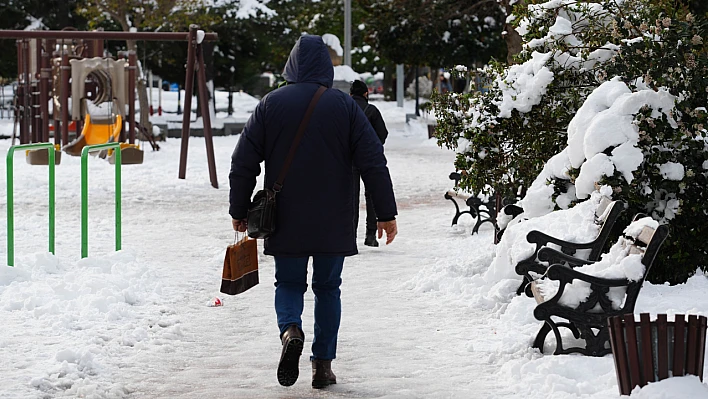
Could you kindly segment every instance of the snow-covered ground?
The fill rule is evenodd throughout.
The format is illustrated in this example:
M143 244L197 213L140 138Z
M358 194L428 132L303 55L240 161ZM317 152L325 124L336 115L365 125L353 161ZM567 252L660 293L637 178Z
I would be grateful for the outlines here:
M18 152L15 162L15 268L0 266L0 398L444 398L618 398L613 358L543 355L529 347L541 323L533 317L534 300L512 295L518 280L489 281L484 275L495 256L491 228L486 224L478 235L470 236L471 221L463 218L459 227L450 228L454 206L443 198L455 153L437 148L422 124L405 124L405 113L413 112L410 101L402 111L392 103L377 102L392 133L385 147L399 206L399 235L393 244L374 249L360 246L360 255L347 259L343 279L343 315L337 360L332 365L340 383L323 391L311 390L307 353L301 359L301 379L291 388L280 387L274 374L281 349L273 306L273 258L261 256L260 285L238 297L224 297L219 292L224 250L234 237L227 211L229 159L238 136L214 138L220 190L209 185L204 140L191 138L186 181L177 179L180 140L162 142L160 152L145 152L145 163L123 168L123 251L113 253L113 166L98 158L90 160L90 257L80 261L80 160L65 156L57 170L57 256L47 255L47 168L27 165ZM701 273L678 287L644 284L635 312L708 314L708 278ZM681 377L651 385L632 394L637 398L708 398L708 387L695 377ZM311 340L313 299L308 293L303 323L307 340ZM5 163L0 161L0 195L2 220L6 198ZM0 264L6 260L6 232L0 228ZM0 140L0 157L5 158L10 140ZM206 306L216 295L224 300L224 307Z

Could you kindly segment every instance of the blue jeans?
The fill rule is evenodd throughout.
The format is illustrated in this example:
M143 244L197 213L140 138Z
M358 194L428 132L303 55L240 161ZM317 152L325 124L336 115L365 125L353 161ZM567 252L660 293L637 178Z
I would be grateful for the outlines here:
M335 359L338 332L341 316L341 303L340 296L341 274L344 260L344 256L313 256L313 266L312 289L315 295L314 324L314 337L312 345L312 359L327 360ZM291 325L295 324L302 330L302 321L301 317L304 306L304 294L307 290L307 268L309 257L293 258L275 256L275 307L278 324L281 334Z

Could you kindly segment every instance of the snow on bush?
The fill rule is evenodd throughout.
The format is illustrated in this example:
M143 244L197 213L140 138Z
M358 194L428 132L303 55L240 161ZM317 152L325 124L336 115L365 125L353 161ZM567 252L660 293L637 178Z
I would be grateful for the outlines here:
M455 167L467 172L460 185L473 191L489 191L484 188L493 182L492 190L514 197L521 186L527 188L541 169L549 154L558 153L565 144L567 126L586 96L600 83L594 69L611 60L618 52L620 41L609 34L608 29L619 5L609 0L600 4L570 1L566 2L553 1L518 10L519 31L526 41L523 52L518 55L519 64L510 66L494 62L477 71L480 81L487 82L489 87L477 87L485 90L464 95L434 95L433 99L439 123L436 130L440 144L459 150ZM453 69L452 74L459 74L458 69Z
M652 117L659 118L662 114L676 126L668 111L672 109L675 97L665 91L641 90L633 93L618 77L611 81L604 83L590 94L569 124L568 131L568 146L560 153L551 158L529 189L526 196L520 203L524 208L529 208L526 216L538 216L539 212L554 210L556 205L561 208L567 208L569 203L577 199L585 199L594 191L596 184L606 177L618 173L629 185L634 179L634 173L644 160L642 150L638 148L639 130L634 121L634 117L642 107L650 107ZM564 182L571 180L570 170L580 170L574 179L574 197L554 205L556 191L547 182L559 179Z
M418 88L419 96L425 98L430 98L431 94L433 90L433 82L426 76L423 75L418 77ZM416 96L416 84L415 79L408 85L406 92L409 96L414 97Z
M525 42L518 65L509 66L492 63L478 72L492 84L488 91L463 95L437 95L432 98L438 119L436 134L440 144L457 150L456 169L465 171L460 186L474 192L497 192L509 198L524 194L521 203L527 219L541 216L558 209L567 209L585 200L601 185L611 186L615 198L628 202L629 208L620 225L639 212L647 213L660 222L671 224L671 231L650 277L654 281L682 282L695 271L695 266L708 267L708 224L704 222L708 213L708 133L704 126L708 121L705 105L708 101L708 61L704 45L708 40L705 23L682 8L670 9L666 4L640 0L586 2L555 0L516 8L515 19Z

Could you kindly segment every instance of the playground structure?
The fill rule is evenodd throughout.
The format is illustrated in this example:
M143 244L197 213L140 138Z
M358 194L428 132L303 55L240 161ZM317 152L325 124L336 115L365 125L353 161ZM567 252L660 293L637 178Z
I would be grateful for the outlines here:
M124 164L142 163L143 153L135 143L134 105L126 113L125 105L135 103L134 82L137 58L129 53L123 54L124 58L116 60L104 57L103 40L64 40L33 38L17 40L18 64L18 79L15 115L19 128L20 144L49 142L50 132L54 131L54 142L57 150L63 148L68 154L78 156L83 146L111 142L125 142L125 134L101 134L105 129L122 132L126 129L122 121L129 120L128 142L124 148ZM27 162L34 165L46 165L49 161L45 150L28 150ZM77 134L71 143L69 133L71 126ZM61 152L57 152L56 161L60 164ZM153 135L142 134L150 141ZM96 114L91 124L91 113ZM152 140L153 149L158 148ZM71 98L71 111L68 105Z
M179 179L185 179L188 142L190 131L191 104L195 73L201 109L209 109L203 52L201 44L203 40L216 41L216 34L200 32L196 25L191 25L189 33L41 31L16 31L0 30L0 39L18 38L18 89L15 101L15 116L20 128L20 145L10 147L7 156L7 230L8 266L14 266L14 227L13 186L14 152L25 149L29 163L49 165L49 252L55 253L55 187L54 168L59 162L61 143L65 152L82 157L81 257L88 257L88 154L95 151L108 151L111 163L115 163L116 223L116 250L121 250L121 165L125 156L131 156L129 149L140 151L135 144L136 123L135 118L135 90L137 58L134 52L127 52L127 61L94 56L103 53L102 40L188 40L188 56L186 68L185 96L179 171ZM203 125L211 185L218 188L209 111L203 114ZM103 104L108 104L108 112L92 115L91 106L101 109ZM69 142L69 128L73 123L78 134L74 141ZM53 125L49 123L49 101L51 97L53 108L52 113ZM71 123L69 119L69 89L71 85ZM69 59L69 47L76 58ZM49 141L53 129L54 144ZM138 163L142 162L142 151ZM65 42L71 40L71 47Z
M18 67L18 81L15 114L19 127L20 144L49 142L52 130L56 150L63 148L68 154L79 155L83 146L119 141L124 163L142 163L142 152L135 143L136 131L141 131L143 137L153 141L153 134L135 122L135 94L137 66L137 54L129 51L121 54L122 58L114 60L104 56L104 40L169 41L188 41L184 109L190 110L196 72L200 106L208 110L208 100L202 42L217 40L217 34L199 31L197 25L191 25L189 32L119 32L97 31L88 32L67 30L59 31L32 31L0 30L0 39L17 39ZM210 115L207 111L202 116L211 186L218 188L213 146ZM182 139L178 178L185 179L191 112L185 112L183 116ZM27 154L29 163L46 165L49 161L48 152L30 150ZM75 125L76 138L70 142L69 132L71 124ZM60 161L61 153L57 150L56 163ZM53 99L51 117L49 110L50 99ZM156 143L150 142L156 150Z

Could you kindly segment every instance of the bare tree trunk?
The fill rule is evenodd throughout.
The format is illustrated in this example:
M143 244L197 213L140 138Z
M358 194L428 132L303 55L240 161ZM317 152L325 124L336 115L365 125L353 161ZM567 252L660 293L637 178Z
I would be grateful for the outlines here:
M507 63L510 65L514 63L513 57L522 51L522 38L510 23L505 23L504 28L505 33L504 37L507 47ZM512 14L512 6L509 0L503 0L502 4L507 16ZM526 7L526 0L518 0L514 6L517 7Z
M395 87L393 87L393 75L395 72L395 64L388 64L384 66L384 78L383 80L384 98L389 101L395 98Z
M140 125L146 128L148 132L152 132L152 127L149 118L149 108L147 91L147 87L143 78L143 66L138 63L140 67L136 74L136 88L138 97L140 112L140 117L139 121ZM133 51L137 53L137 43L133 40L127 40L127 46L129 51Z

